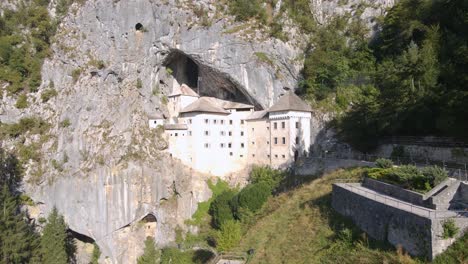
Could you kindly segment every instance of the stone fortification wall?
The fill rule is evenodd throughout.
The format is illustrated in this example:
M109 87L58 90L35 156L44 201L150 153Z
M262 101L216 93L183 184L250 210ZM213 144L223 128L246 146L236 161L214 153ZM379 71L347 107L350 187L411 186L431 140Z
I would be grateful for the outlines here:
M443 224L449 218L435 218L425 217L366 197L352 191L339 184L333 184L332 206L335 210L344 216L351 218L356 225L372 237L378 240L387 241L395 246L401 246L412 255L421 256L425 256L432 260L437 255L441 253L461 236L465 233L468 227L468 221L467 217L460 216L452 218L459 230L455 237L447 239L443 237Z
M423 194L404 189L400 187L390 184L368 178L364 178L362 185L365 187L378 192L388 195L406 202L425 207L429 205L424 201Z
M420 255L431 256L431 219L410 213L370 199L355 193L337 185L333 185L332 207L341 214L352 219L357 226L358 226L370 236L375 239L389 242L395 246L400 245L412 255Z
M373 155L385 157L390 157L394 148L397 146L403 146L405 151L405 155L419 159L424 159L436 161L440 161L460 163L468 163L468 148L441 147L429 146L414 145L402 144L383 144L378 147L372 154Z
M361 161L360 160L346 159L324 158L311 157L301 161L299 161L297 165L296 163L295 172L298 175L311 175L319 173L324 173L332 171L341 168L347 168L361 166L367 166L371 167L375 166L373 162Z

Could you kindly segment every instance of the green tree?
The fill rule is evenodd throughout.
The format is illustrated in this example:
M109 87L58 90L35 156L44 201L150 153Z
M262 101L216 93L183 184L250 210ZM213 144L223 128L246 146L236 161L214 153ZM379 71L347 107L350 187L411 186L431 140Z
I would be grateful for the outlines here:
M18 195L13 193L7 185L3 185L0 194L0 204L1 208L0 223L0 263L4 264L13 263L28 263L33 258L37 248L37 238L38 238L31 225L26 222L26 216L20 210L20 204Z
M41 238L41 249L43 261L45 263L69 263L74 257L71 242L67 232L68 227L67 226L62 215L59 214L57 209L54 207L48 217L46 226L44 227L43 234Z
M90 264L96 264L100 263L98 262L101 255L101 252L99 247L96 242L95 244L94 242L93 247L92 258Z
M225 251L229 250L239 244L239 242L241 238L241 226L239 222L234 220L228 220L222 224L220 230L217 231L215 236L216 244L218 251Z
M226 190L214 198L214 199L210 206L209 212L212 217L212 223L215 228L219 228L225 221L234 219L230 204L231 201L235 195L235 192L231 190Z
M140 264L156 264L159 259L159 252L157 251L155 242L153 238L151 237L147 237L144 243L145 244L144 253L137 259L137 263Z

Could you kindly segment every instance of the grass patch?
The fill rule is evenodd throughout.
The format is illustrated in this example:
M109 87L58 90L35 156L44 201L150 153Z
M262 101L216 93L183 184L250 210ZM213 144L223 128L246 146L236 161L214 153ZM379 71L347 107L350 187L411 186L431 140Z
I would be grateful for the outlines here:
M360 231L348 220L337 214L331 207L331 195L332 183L337 179L353 179L358 180L363 177L364 169L359 168L347 170L339 170L314 180L294 190L283 193L270 199L259 213L255 217L255 221L247 229L236 251L246 252L250 249L254 249L255 253L249 263L382 263L419 263L403 254L396 254L391 246L368 239L366 235Z
M0 124L0 138L8 137L12 137L14 138L19 136L28 132L32 134L44 134L50 129L50 124L49 124L40 118L34 117L27 117L20 119L18 123L6 124Z
M256 52L254 53L258 60L261 62L268 64L268 65L273 66L274 64L273 60L270 59L266 53L262 52Z
M73 70L71 74L72 76L73 83L76 83L78 80L82 72L81 68L77 68Z
M42 102L45 103L49 101L52 98L58 95L57 91L55 89L51 88L49 89L47 89L42 92L41 97Z
M20 94L17 99L15 106L16 108L21 109L27 108L29 105L27 99L27 95L25 94Z

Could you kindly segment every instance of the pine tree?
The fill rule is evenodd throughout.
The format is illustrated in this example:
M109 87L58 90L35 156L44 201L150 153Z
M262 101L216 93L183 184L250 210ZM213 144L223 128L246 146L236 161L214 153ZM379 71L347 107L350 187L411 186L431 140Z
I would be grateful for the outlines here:
M26 222L24 213L21 213L19 209L20 203L17 195L11 192L7 185L4 185L0 193L0 205L1 209L0 220L0 263L27 263L33 257L33 253L35 250L37 236L31 226Z
M145 240L145 246L143 255L140 256L137 261L138 264L156 264L159 257L158 251L156 250L156 246L153 238L149 237Z
M43 236L41 238L41 250L43 261L43 263L66 264L72 256L68 255L71 254L68 249L70 240L67 235L67 226L64 220L63 216L59 215L58 210L54 207L52 211L49 215L48 220L43 232Z

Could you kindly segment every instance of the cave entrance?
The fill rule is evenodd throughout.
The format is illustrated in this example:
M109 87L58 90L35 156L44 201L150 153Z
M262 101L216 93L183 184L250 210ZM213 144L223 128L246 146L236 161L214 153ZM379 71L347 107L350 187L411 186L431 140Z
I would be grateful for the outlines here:
M67 248L69 250L73 252L75 257L74 262L75 263L90 263L92 258L93 251L95 246L95 240L92 238L86 235L77 232L71 229L68 229L68 233L69 235L73 240L73 242L71 246Z
M135 26L135 30L139 31L143 30L143 25L141 23L137 23Z
M145 235L145 237L155 237L156 230L157 224L157 220L155 216L151 213L149 213L139 221L139 224L143 227Z
M254 105L257 110L261 110L263 108L255 99L250 96L243 86L239 84L228 75L210 67L202 64L190 56L179 50L172 50L166 58L163 64L168 68L170 68L170 72L180 85L185 83L201 96L208 96L236 102L250 104Z

